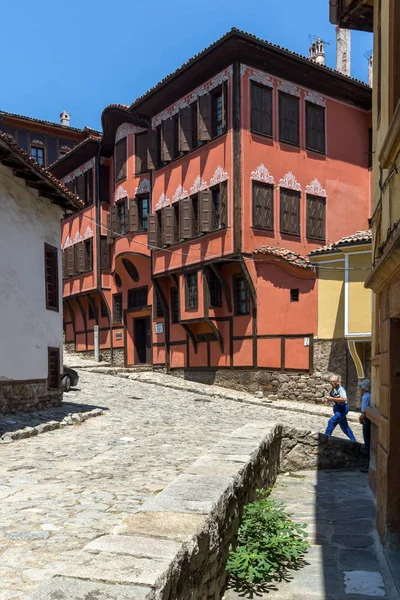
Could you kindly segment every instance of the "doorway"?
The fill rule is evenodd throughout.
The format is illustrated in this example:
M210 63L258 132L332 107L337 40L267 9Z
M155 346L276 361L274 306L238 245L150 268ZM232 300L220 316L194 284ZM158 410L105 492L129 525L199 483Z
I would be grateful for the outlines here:
M134 338L135 360L135 364L149 364L151 361L151 332L150 317L134 318Z

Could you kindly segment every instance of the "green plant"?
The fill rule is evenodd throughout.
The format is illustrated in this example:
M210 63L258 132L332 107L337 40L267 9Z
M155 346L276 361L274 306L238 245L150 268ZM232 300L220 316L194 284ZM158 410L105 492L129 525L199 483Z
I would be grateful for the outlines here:
M268 498L269 491L257 490L257 501L245 506L241 523L238 533L237 546L235 551L230 552L226 567L233 578L244 584L255 584L281 580L289 569L297 568L301 565L304 554L309 546L307 539L306 525L294 523L282 505Z

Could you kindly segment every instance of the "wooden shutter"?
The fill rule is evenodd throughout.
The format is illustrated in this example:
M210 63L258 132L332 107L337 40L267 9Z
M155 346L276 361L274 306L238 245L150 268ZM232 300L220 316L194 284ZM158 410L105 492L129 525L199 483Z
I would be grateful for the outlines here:
M223 228L227 226L227 221L228 199L228 183L229 182L225 181L220 184L220 227Z
M135 232L139 231L140 227L139 226L139 219L138 202L137 198L130 198L129 201L129 229L127 229L131 232Z
M307 237L321 240L325 240L325 224L326 202L324 198L315 196L307 195L307 224L306 231Z
M174 128L175 126L174 119L170 118L162 122L162 138L161 157L162 161L169 161L173 160L174 156Z
M174 210L172 206L164 207L164 233L163 240L164 244L169 245L173 244L174 240Z
M112 227L112 216L110 211L107 215L107 242L108 244L112 244L114 239Z
M228 98L227 91L227 85L225 81L222 86L222 128L224 132L226 131L227 127L227 96Z
M261 87L254 82L250 82L251 88L251 131L261 132L262 112L262 104Z
M296 235L300 235L300 195L298 192L283 188L280 189L280 228L281 232Z
M159 233L158 235L159 222L157 214L148 214L148 245L150 249L158 247L158 241Z
M86 270L86 257L85 246L84 242L79 242L76 246L76 260L77 262L76 269L78 273L84 273Z
M189 239L193 237L193 215L192 198L184 198L181 202L181 237L184 239Z
M254 82L251 82L251 130L262 134L272 136L272 89Z
M279 95L279 140L296 145L299 145L299 98L280 92Z
M210 140L212 136L212 97L209 93L199 97L198 102L198 136L199 140L204 141Z
M325 153L325 111L324 107L317 106L306 101L306 145L307 149L313 150L321 153Z
M115 176L116 180L118 180L126 177L126 172L127 150L127 138L123 138L116 143L115 148L115 166L116 164L115 172Z
M85 203L86 201L85 186L85 182L84 175L81 175L76 178L76 193Z
M120 232L120 222L118 214L118 209L117 204L114 204L111 208L111 223L112 235L114 239L115 239Z
M73 277L75 274L75 256L74 247L72 246L66 250L67 256L67 273L69 277Z
M199 230L204 233L212 231L212 195L210 190L204 190L199 193L199 217L200 225Z
M179 116L179 151L182 152L190 151L192 146L192 110L190 106L180 109Z
M110 270L111 263L110 258L110 251L108 241L106 238L101 237L100 242L100 256L101 270Z
M274 229L273 218L273 186L254 181L253 184L253 226L261 228L270 229Z
M104 202L108 204L110 203L110 171L109 167L104 165L100 165L99 177L100 181L99 189L100 195L100 202Z
M62 253L62 278L65 279L68 277L67 264L67 257L66 250L63 250Z
M140 133L135 135L135 169L136 173L142 173L147 171L147 145L148 138L147 134Z
M158 145L158 134L157 129L150 129L147 134L148 141L147 146L147 168L150 170L155 169L159 166L158 163L159 150Z

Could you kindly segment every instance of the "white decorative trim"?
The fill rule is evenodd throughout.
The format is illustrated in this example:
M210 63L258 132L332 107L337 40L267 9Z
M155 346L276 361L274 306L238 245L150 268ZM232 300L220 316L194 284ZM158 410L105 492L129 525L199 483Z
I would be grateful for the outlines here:
M82 236L78 230L75 235L72 243L75 244L81 242L83 240Z
M31 141L31 145L34 145L45 146L44 142L40 140L39 140L36 139Z
M262 71L248 67L245 65L241 65L240 72L242 77L247 71L249 80L251 80L269 87L274 88L274 82L269 75Z
M178 186L175 192L172 197L172 203L173 203L188 197L188 193L186 189L181 185L178 185Z
M171 202L169 198L163 193L162 193L156 205L155 209L158 210L167 207L171 205Z
M326 198L327 196L326 190L324 188L323 189L321 184L317 178L315 178L310 184L306 186L306 193L309 194L317 196Z
M93 156L93 158L77 169L62 179L62 183L66 183L70 182L90 169L95 167L95 159Z
M150 180L148 179L143 179L136 188L135 191L135 195L140 194L150 193Z
M228 173L224 171L224 169L220 166L218 166L214 173L213 177L210 180L210 184L208 185L212 186L216 185L228 179Z
M278 90L291 95L298 97L300 97L300 90L297 86L290 82L280 80L278 87Z
M251 172L251 174L250 178L253 180L263 182L269 184L275 185L275 181L273 176L269 173L268 169L265 167L263 163L261 163L256 169Z
M305 97L305 101L307 101L318 105L324 107L326 107L326 101L324 97L319 94L313 91L307 91Z
M190 190L190 195L195 194L208 188L207 183L199 174L195 180L195 181Z
M140 133L146 131L146 129L141 127L135 126L129 123L122 123L117 129L115 139L115 143L118 143L117 142L125 137L130 134Z
M65 146L61 146L59 149L59 151L68 151L72 150L72 147L64 145Z
M180 109L187 107L199 97L204 95L220 85L225 81L232 77L233 67L229 66L221 72L182 98L154 117L152 119L152 127L153 129L159 125L163 121L170 118L174 115L178 113Z
M73 245L73 243L68 234L62 246L63 250L64 249Z
M280 187L282 187L290 189L297 191L302 191L301 184L297 182L295 177L291 171L289 171L284 177L280 179L279 183Z
M93 231L90 226L87 226L86 230L83 237L85 240L93 237L94 235Z
M128 198L128 194L126 190L120 185L117 189L116 193L115 194L115 202L124 198Z

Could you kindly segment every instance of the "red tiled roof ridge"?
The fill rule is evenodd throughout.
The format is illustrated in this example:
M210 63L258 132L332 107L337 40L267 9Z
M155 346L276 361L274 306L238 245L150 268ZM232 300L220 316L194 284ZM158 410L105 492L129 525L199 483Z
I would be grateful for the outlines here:
M45 120L9 112L8 111L0 110L0 116L6 116L15 118L24 119L30 121L53 126L58 127L65 130L70 130L79 132L83 133L87 131L93 132L101 136L101 132L94 129L86 126L82 128L78 128L64 125L50 121Z
M297 267L308 270L313 270L313 266L310 262L308 258L290 250L286 248L282 247L273 246L267 245L263 245L256 249L253 253L255 255L267 255L279 258Z
M0 131L0 138L10 149L19 154L20 157L31 167L38 173L46 179L61 192L61 194L67 197L77 209L81 209L85 207L85 205L81 199L75 194L70 191L63 183L35 161L14 139L12 136Z
M371 230L362 230L354 232L356 233L346 236L344 236L338 240L330 244L317 248L309 253L310 256L317 254L327 252L333 252L338 250L342 246L354 244L358 244L371 242L372 238L372 234Z

